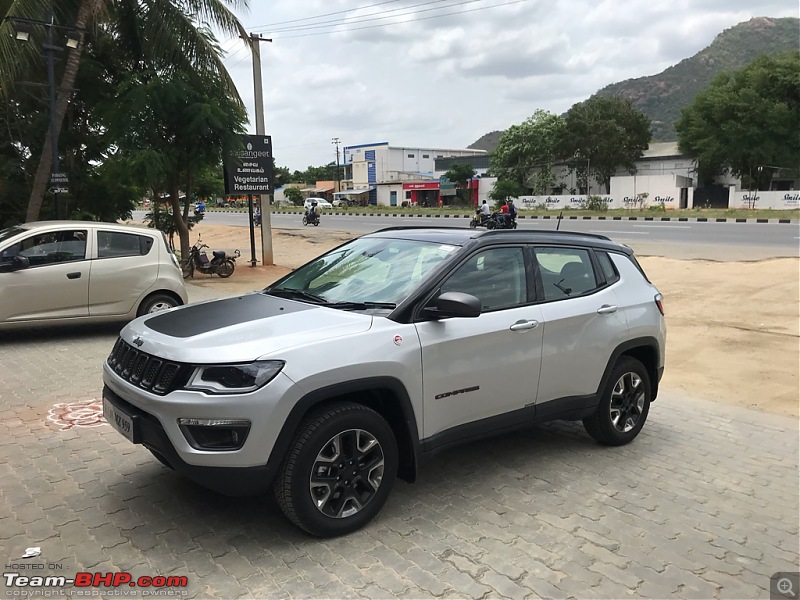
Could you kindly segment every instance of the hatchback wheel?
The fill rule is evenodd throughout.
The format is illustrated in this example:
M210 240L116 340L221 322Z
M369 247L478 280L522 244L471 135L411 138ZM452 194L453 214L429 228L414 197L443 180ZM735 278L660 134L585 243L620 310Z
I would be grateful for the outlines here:
M387 499L395 478L397 467L397 453L396 442L390 426L377 412L358 404L343 404L331 407L309 418L301 425L277 476L274 488L277 501L288 518L299 527L316 537L328 537L346 534L361 528L376 516Z
M160 312L178 306L179 302L174 298L165 294L156 294L149 297L142 302L137 313L138 316Z
M589 434L600 443L608 445L623 445L633 440L641 430L647 418L652 397L648 372L640 362L630 357L622 357L617 363L612 371L608 384L604 390L596 412L582 421Z

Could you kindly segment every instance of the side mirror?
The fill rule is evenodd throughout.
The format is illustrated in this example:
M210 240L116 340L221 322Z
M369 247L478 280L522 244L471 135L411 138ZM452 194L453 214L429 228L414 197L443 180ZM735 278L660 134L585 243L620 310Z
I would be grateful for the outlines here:
M481 301L477 297L461 292L446 292L437 297L435 301L435 306L430 306L425 308L424 313L431 318L435 319L455 317L470 318L478 317L482 311Z
M26 269L30 266L30 262L28 258L24 256L18 255L13 257L11 261L11 270L14 271Z

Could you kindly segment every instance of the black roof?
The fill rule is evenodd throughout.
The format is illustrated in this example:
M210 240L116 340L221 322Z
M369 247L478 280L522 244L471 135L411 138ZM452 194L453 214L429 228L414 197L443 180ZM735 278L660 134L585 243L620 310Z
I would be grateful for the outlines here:
M603 235L562 230L477 230L468 228L411 226L396 226L382 229L367 235L371 237L401 237L405 239L462 246L473 240L478 243L493 242L499 239L508 242L560 244L578 245L620 251L630 255L634 253L628 246L615 242Z

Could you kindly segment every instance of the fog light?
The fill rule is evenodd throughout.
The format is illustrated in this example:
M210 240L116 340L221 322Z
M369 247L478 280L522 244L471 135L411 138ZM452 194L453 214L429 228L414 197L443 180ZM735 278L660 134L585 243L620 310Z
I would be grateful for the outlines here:
M240 419L210 419L180 418L177 423L188 442L193 448L201 450L222 451L238 450L244 445L251 426L251 421Z

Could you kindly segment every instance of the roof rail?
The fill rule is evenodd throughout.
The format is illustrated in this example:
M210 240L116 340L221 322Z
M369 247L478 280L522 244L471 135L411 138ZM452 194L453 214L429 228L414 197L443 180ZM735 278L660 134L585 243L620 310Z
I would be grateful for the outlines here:
M600 234L580 232L578 231L558 230L537 229L526 229L522 230L510 230L512 231L518 231L528 233L532 233L554 235L577 236L584 237L588 237L605 240L612 241L609 237ZM483 234L503 234L509 230L505 229L496 229L492 230L488 230Z

